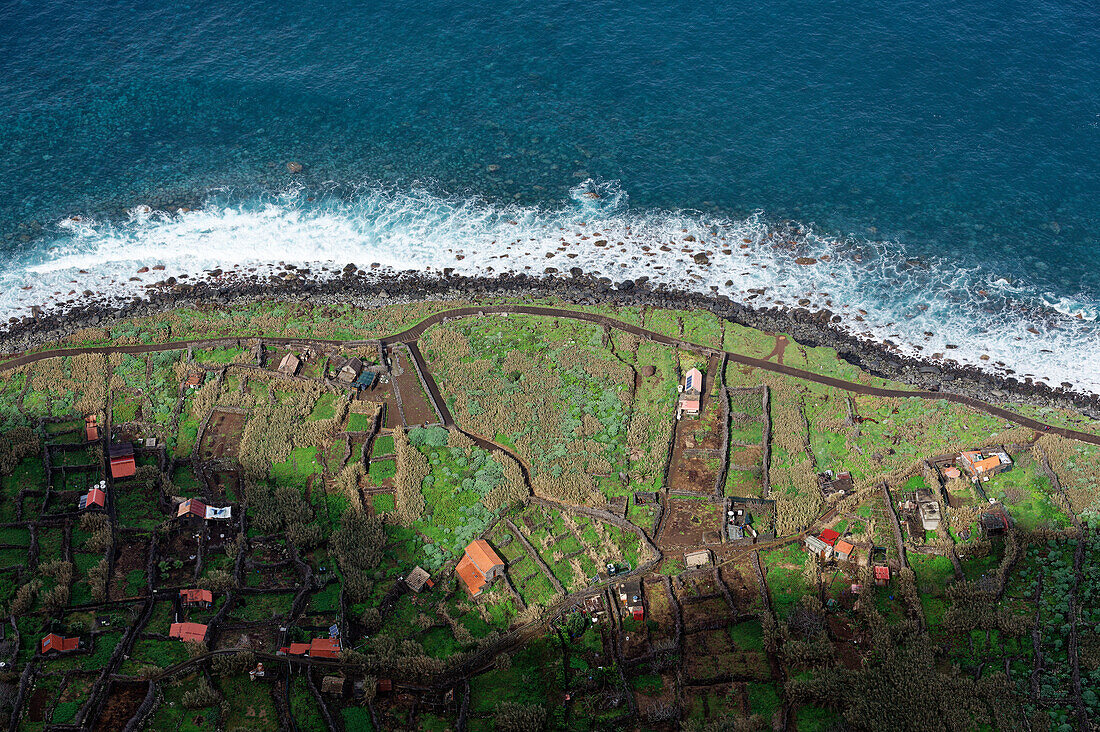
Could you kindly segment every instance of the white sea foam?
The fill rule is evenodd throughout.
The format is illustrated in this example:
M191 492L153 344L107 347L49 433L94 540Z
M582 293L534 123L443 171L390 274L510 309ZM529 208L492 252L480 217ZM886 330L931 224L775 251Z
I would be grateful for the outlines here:
M464 275L521 272L541 276L551 267L561 275L575 267L619 281L643 277L683 289L720 293L754 306L787 305L830 310L842 316L842 326L862 337L895 343L900 352L929 358L936 354L996 371L1010 369L1056 386L1065 381L1080 390L1100 393L1100 339L1094 322L1100 313L1100 302L1091 296L1033 292L1028 285L974 265L962 266L947 259L913 259L895 242L832 238L815 233L813 227L770 224L763 213L732 221L689 211L642 211L631 208L617 184L587 181L573 190L571 202L558 208L496 204L477 198L443 197L421 190L366 189L352 196L312 196L296 188L262 199L235 202L216 194L200 210L169 213L136 206L124 222L66 219L38 253L8 266L0 276L0 313L4 318L29 314L32 305L54 308L80 302L86 289L118 300L141 295L149 284L168 277L214 269L242 271L281 262L337 272L347 262L403 270L440 271L447 266Z

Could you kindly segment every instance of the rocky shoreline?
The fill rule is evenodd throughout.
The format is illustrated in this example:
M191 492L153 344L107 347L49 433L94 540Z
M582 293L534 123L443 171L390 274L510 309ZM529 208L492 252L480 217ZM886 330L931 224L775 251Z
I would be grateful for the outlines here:
M216 269L204 279L181 283L172 278L150 289L148 297L118 304L96 299L63 312L45 313L10 324L0 338L0 351L17 354L65 337L83 328L101 326L112 319L141 316L206 302L225 307L237 301L278 300L309 300L318 304L346 303L366 308L423 300L473 300L490 297L555 297L578 305L651 306L675 309L706 309L729 321L768 332L786 332L803 345L832 347L846 360L872 374L926 389L964 394L990 402L1009 403L1013 401L1078 410L1092 418L1100 419L1100 395L1080 393L1064 387L1051 388L1046 383L985 372L973 366L942 361L931 362L899 354L890 344L861 340L837 326L841 318L828 310L812 311L801 308L752 308L720 295L716 296L673 289L663 285L653 286L644 280L614 283L606 277L593 277L574 267L568 275L534 277L523 274L502 274L494 277L457 275L447 269L441 274L415 272L365 271L350 263L340 272L320 275L288 266L282 276L225 277Z

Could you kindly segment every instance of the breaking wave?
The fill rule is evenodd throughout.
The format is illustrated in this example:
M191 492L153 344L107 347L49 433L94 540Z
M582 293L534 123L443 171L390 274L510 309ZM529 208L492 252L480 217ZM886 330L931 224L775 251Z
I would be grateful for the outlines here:
M724 218L691 211L635 210L617 183L588 180L571 191L571 200L557 207L494 203L478 197L447 197L424 190L369 187L339 194L298 188L244 201L234 200L230 191L215 191L198 210L158 211L138 205L121 222L76 217L59 222L54 235L0 273L0 312L4 319L29 315L32 306L62 310L90 296L120 301L142 294L149 286L170 276L195 275L217 268L229 273L267 272L279 262L309 267L314 276L338 272L349 261L363 268L440 272L445 268L473 276L516 271L545 276L567 275L572 267L618 282L642 278L681 289L721 294L749 305L827 309L840 316L840 325L859 336L893 344L899 352L925 358L946 359L1100 394L1100 340L1095 322L1100 313L1100 300L1086 293L1053 294L976 265L964 265L946 258L913 258L896 242L826 236L809 224L769 221L763 211L743 218Z

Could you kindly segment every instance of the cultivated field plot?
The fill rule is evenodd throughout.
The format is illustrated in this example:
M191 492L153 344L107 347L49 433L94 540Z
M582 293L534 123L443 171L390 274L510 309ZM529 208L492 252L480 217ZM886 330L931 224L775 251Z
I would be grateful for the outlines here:
M404 418L404 424L408 426L426 425L439 422L439 417L431 405L424 386L417 373L409 351L403 347L390 348L391 370L391 378L401 396L401 412Z
M704 545L704 532L722 532L723 510L721 505L708 498L696 498L677 496L669 496L665 510L667 514L663 520L661 531L657 540L659 547L695 547Z
M247 421L247 413L238 410L230 411L223 409L214 409L211 414L199 448L199 454L204 459L233 459L238 456L244 427Z
M703 369L703 391L700 396L700 414L696 417L685 416L677 421L671 462L669 472L669 488L703 494L713 494L723 458L722 447L725 427L723 421L725 414L719 390L718 361L715 357L702 364L698 359L681 357L685 370L694 367Z

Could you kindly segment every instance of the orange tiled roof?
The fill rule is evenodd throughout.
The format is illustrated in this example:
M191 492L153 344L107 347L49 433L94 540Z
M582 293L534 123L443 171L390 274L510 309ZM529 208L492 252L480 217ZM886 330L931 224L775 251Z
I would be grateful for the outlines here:
M340 650L340 642L338 638L317 638L312 641L309 647L309 656L316 658L338 658Z
M51 633L44 637L41 642L41 652L44 653L51 651L64 652L62 651L76 650L79 646L79 638L65 638L55 633Z
M121 478L133 476L136 472L136 463L133 456L112 457L110 465L112 478Z
M200 602L213 603L212 591L203 589L184 589L179 592L181 601L185 603L195 603Z
M478 595L485 584L485 578L478 570L467 553L460 561L456 567L456 571L459 576L464 582L471 597Z
M849 554L853 551L854 547L852 544L844 540L839 540L836 544L834 548L837 553L844 554Z
M310 644L304 643L291 643L288 652L291 655L306 655L310 649Z
M503 566L503 562L484 539L477 539L469 544L466 549L466 554L473 562L480 574L484 578L492 571L495 566Z
M184 641L201 642L205 639L207 631L207 625L196 623L185 622L171 624L169 634L170 638L177 638Z
M974 462L975 471L979 473L990 471L995 469L1001 465L1000 459L996 456L992 456Z

